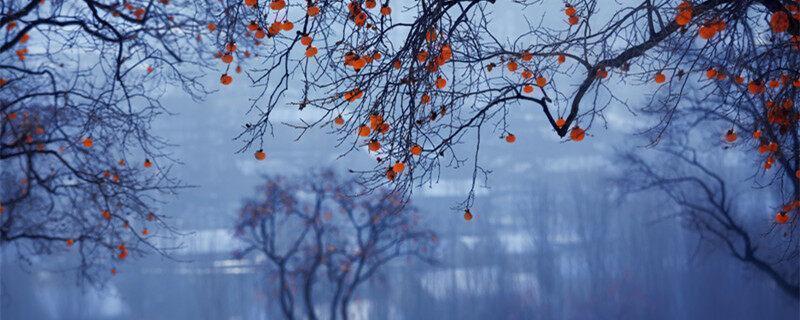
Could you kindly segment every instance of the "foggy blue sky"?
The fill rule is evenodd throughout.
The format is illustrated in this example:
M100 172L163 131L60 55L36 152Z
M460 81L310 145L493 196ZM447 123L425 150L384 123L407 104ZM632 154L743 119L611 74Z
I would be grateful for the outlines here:
M636 133L646 126L647 119L633 115L621 106L610 106L605 113L606 123L595 123L582 143L561 140L546 123L538 106L523 106L514 109L511 127L518 141L510 145L487 125L481 155L483 167L492 171L486 188L479 188L472 221L467 222L451 207L467 197L471 167L443 170L441 178L427 188L415 189L413 200L427 225L442 236L440 264L434 266L404 261L393 265L360 295L356 308L364 316L380 319L760 319L798 319L799 308L764 277L737 263L723 251L697 246L698 238L676 219L667 219L675 210L655 194L644 193L623 197L613 179L627 170L618 164L618 151L642 148L648 141ZM335 137L320 129L295 142L296 132L279 122L293 122L313 111L280 110L273 116L274 136L265 137L266 161L253 161L252 150L237 154L242 142L233 140L252 115L245 115L253 92L243 76L224 89L218 85L218 75L210 74L205 84L218 90L199 103L171 87L162 100L172 113L153 124L153 132L173 143L172 156L182 162L172 174L193 187L165 199L161 212L185 235L178 240L186 246L175 254L176 261L155 255L120 266L121 273L101 289L77 287L71 273L52 271L59 268L27 267L17 262L12 249L3 249L1 319L274 319L278 309L268 307L270 298L259 284L269 280L258 272L257 259L234 260L231 253L241 245L234 240L232 228L243 199L253 195L264 174L298 175L315 168L332 167L342 172L370 167L375 159L365 149L342 156ZM717 149L715 160L719 169L738 180L745 191L750 187L748 159L736 150ZM496 33L513 38L515 24L526 16L539 18L541 11L519 12L502 8L495 13ZM612 82L611 87L633 106L645 102L644 90ZM769 193L753 191L743 200L745 207L765 209ZM767 210L750 210L755 218L769 222L774 212ZM561 21L561 16L551 16L544 21Z

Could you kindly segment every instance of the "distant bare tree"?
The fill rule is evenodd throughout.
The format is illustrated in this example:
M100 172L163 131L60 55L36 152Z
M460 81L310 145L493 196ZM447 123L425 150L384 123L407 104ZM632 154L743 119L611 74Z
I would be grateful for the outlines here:
M720 155L698 152L684 143L663 143L657 148L658 152L654 159L634 153L624 155L625 164L630 165L631 169L625 173L626 185L633 191L655 190L667 196L678 208L678 218L689 228L696 231L702 240L722 248L736 259L745 265L751 267L771 280L784 292L795 299L800 298L800 274L797 267L800 260L800 247L795 232L796 224L786 227L788 212L797 212L797 202L778 209L775 222L766 232L757 217L763 215L757 212L755 214L744 212L738 194L742 190L737 190L725 175L719 172L711 163L720 163L712 158Z
M80 257L79 273L89 281L101 280L117 272L116 265L129 255L170 249L156 246L155 238L175 235L157 209L164 195L174 194L183 184L169 174L175 162L166 150L167 142L151 133L151 124L158 116L170 112L158 101L168 86L178 85L192 98L200 98L207 93L199 81L202 69L210 65L199 56L206 50L200 34L207 31L208 18L202 2L183 0L76 1L0 0L0 127L0 246L15 245L21 258L26 261L31 256L70 250Z
M327 311L327 319L348 319L350 306L358 288L391 262L403 257L415 257L432 264L437 241L436 235L419 224L418 216L410 206L405 206L401 198L391 192L380 190L369 196L354 198L349 196L360 187L352 180L342 180L329 170L316 171L298 179L277 176L265 177L266 181L260 186L256 197L245 201L236 224L236 236L245 242L245 246L237 255L255 254L266 257L265 271L270 275L269 290L277 295L284 318L318 319ZM319 309L326 302L328 310Z

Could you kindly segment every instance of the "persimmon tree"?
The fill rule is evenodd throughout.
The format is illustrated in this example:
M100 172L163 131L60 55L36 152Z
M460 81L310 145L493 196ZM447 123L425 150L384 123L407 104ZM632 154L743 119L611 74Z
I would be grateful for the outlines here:
M178 0L141 1L109 1L101 0L57 1L30 1L0 1L0 138L0 245L16 247L19 257L27 262L32 255L68 252L77 257L79 274L91 281L102 280L117 272L120 263L129 256L171 249L155 243L155 239L175 235L157 209L164 195L172 194L184 185L169 174L174 161L166 150L167 142L151 133L151 122L169 110L158 101L168 85L177 85L195 99L207 93L200 82L201 70L211 65L200 56L212 43L203 43L208 21L202 3Z
M348 318L350 306L359 287L374 277L388 264L402 258L416 258L424 262L433 263L438 240L433 232L419 225L419 218L414 208L404 202L403 198L385 189L360 197L352 196L362 187L350 178L342 179L329 170L319 170L298 178L268 175L258 189L256 196L244 202L235 226L235 235L244 242L244 247L235 254L239 257L253 255L264 258L261 266L268 277L267 290L276 297L283 316L288 319Z
M795 1L726 2L722 1L706 10L714 15L696 28L699 39L693 42L671 42L667 52L675 57L665 61L673 61L674 84L666 84L653 94L649 104L641 109L642 113L657 119L657 124L645 132L656 146L664 156L655 161L633 154L626 156L635 174L629 176L629 184L662 191L679 206L688 225L699 232L702 238L718 244L738 260L769 277L785 292L796 299L800 294L796 266L800 258L800 238L797 233L800 192L800 146L797 123L800 117L795 103L800 85L800 64L797 58L798 44L798 7ZM698 136L713 150L742 153L742 158L753 164L753 174L748 180L751 188L768 190L773 196L763 201L773 212L747 212L738 196L734 196L741 181L733 181L707 160L718 155L698 145ZM691 27L696 8L684 6L676 18L676 23ZM684 170L669 171L674 162L682 164ZM753 218L771 216L771 221ZM685 66L680 62L691 63L691 68ZM699 71L694 77L690 71Z
M476 180L487 173L480 164L481 128L491 128L510 144L518 139L508 121L523 108L536 108L556 135L572 141L583 141L591 130L605 124L605 108L643 109L660 107L671 112L649 129L661 133L679 109L689 84L708 95L764 103L770 99L776 103L793 98L799 84L795 62L799 29L797 4L790 0L708 0L702 1L644 0L606 5L604 1L578 0L561 3L537 0L503 1L462 0L442 1L350 1L226 0L220 40L254 49L261 60L246 73L259 92L252 103L253 120L247 123L239 138L245 143L242 150L263 148L263 136L271 133L273 115L279 107L312 110L288 125L298 129L301 136L315 127L336 134L346 153L366 146L378 160L374 167L361 170L363 182L374 187L388 184L407 195L416 186L436 178L442 167L473 166L473 183L462 207L472 206ZM503 23L493 19L493 13L501 8L506 12L546 12L541 18L525 17L526 24L516 25L517 34L498 36L491 26ZM644 107L630 106L617 90L624 85L653 93ZM753 116L730 108L739 120ZM472 148L457 147L468 140ZM796 165L785 170L796 171Z

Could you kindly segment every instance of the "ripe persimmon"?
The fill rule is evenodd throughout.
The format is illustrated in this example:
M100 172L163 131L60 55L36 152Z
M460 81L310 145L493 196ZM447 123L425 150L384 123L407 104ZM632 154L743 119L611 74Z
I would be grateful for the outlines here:
M765 88L762 82L758 80L752 80L748 85L748 91L752 94L754 95L759 94L764 92Z
M531 71L526 69L526 70L523 71L521 75L522 75L523 79L528 79L532 78L533 74Z
M734 129L731 129L727 131L724 137L726 142L731 143L735 142L737 139L738 138L736 133L732 130Z
M533 56L530 52L531 51L526 50L522 52L520 56L522 61L523 61L527 62L532 60Z
M717 75L717 71L713 68L708 68L706 72L706 75L708 79L715 79Z
M427 60L428 56L428 52L425 50L421 50L417 55L417 60L420 62L424 62Z
M505 139L507 143L514 143L516 140L516 136L514 134L508 133L510 134L506 135Z
M254 154L255 159L259 160L260 161L265 160L266 156L266 154L263 149L258 149Z
M566 15L571 17L572 16L576 15L577 12L574 6L567 4L565 9L564 12Z
M774 159L772 156L768 156L765 161L763 166L765 170L770 170L773 165L775 160Z
M359 71L361 69L365 66L366 66L366 60L362 57L360 57L352 61L351 65L355 71Z
M401 173L403 170L404 172L405 165L403 162L398 161L392 166L392 170L396 173Z
M769 81L769 87L772 88L778 88L780 86L780 82L777 80L775 79L773 79Z
M252 21L248 24L247 29L248 31L253 32L259 29L259 25L254 21Z
M515 72L517 70L518 66L518 65L514 60L510 60L507 65L507 69L511 72Z
M379 114L371 114L369 117L369 125L371 130L376 130L379 126L379 125L383 123L383 117Z
M570 138L574 141L578 142L582 141L585 137L585 130L579 127L580 126L574 126L570 133Z
M538 78L537 76L536 82L537 86L542 87L544 87L547 83L547 79L545 77L541 76L539 76Z
M666 81L666 77L662 72L658 72L655 76L654 79L655 83L660 84L664 83Z
M384 122L378 126L378 132L381 132L379 133L384 134L388 132L390 128L389 124Z
M266 35L266 34L262 28L259 28L255 31L254 36L257 39L262 39L267 36Z
M675 18L676 23L680 26L685 26L690 23L693 15L692 6L690 2L684 1L677 7L678 13Z
M360 90L360 88L355 88L354 90L348 91L343 94L343 98L347 101L350 102L354 102L362 97L363 97L363 91Z
M444 62L446 62L452 59L452 49L449 44L444 44L446 45L443 45L440 51L440 55Z
M442 89L446 86L447 80L440 76L438 77L437 78L435 84L438 89Z
M381 149L380 148L381 146L379 141L375 139L373 139L369 141L368 145L368 149L373 152L376 152Z
M770 26L773 32L778 33L782 33L787 31L789 27L789 20L788 16L785 12L781 11L773 12L770 18Z
M532 85L527 85L527 84L523 86L523 92L525 93L529 93L533 92L534 89Z
M286 4L284 0L272 0L269 7L273 10L280 10L284 8L285 8Z
M361 27L365 25L367 19L367 15L364 11L360 12L355 16L353 20L357 26Z
M431 29L427 31L426 34L425 38L427 42L433 42L436 40L437 36L436 30L432 29Z
M308 46L305 52L305 56L308 58L314 57L318 52L318 49L314 46Z
M411 147L410 148L410 153L415 156L419 156L420 155L422 151L422 147L416 144Z
M596 71L596 77L600 79L604 79L607 78L608 74L608 72L605 68L601 68Z
M120 251L117 257L121 260L124 260L128 255L128 251L126 247L122 244L121 244L119 245L118 245L117 249Z
M784 224L788 222L789 218L788 214L785 212L781 211L776 214L775 219L776 223L780 224Z
M369 127L365 125L363 125L358 128L358 135L362 137L366 137L370 135L371 131Z
M717 33L716 29L709 25L704 25L699 28L698 29L698 33L699 35L702 39L707 40L711 39Z
M232 83L233 78L226 73L222 75L220 79L221 84L226 85L228 85Z
M421 104L426 104L430 103L431 99L430 95L426 93L422 95L421 100Z

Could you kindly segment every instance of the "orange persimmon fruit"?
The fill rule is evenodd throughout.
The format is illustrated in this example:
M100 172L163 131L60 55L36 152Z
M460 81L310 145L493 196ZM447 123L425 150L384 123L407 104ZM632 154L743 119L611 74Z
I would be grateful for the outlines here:
M422 151L422 147L416 144L411 147L410 148L410 153L415 156L419 156L420 155Z
M727 131L724 137L726 142L731 143L735 142L737 139L738 138L736 133L735 133L733 129L731 129Z
M259 160L260 161L265 160L266 156L266 154L263 149L258 149L254 154L255 159Z
M514 134L508 133L510 134L506 135L505 139L507 143L514 143L516 140L516 136Z
M579 127L580 126L575 126L570 132L570 138L574 141L578 142L583 140L585 137L585 130Z

